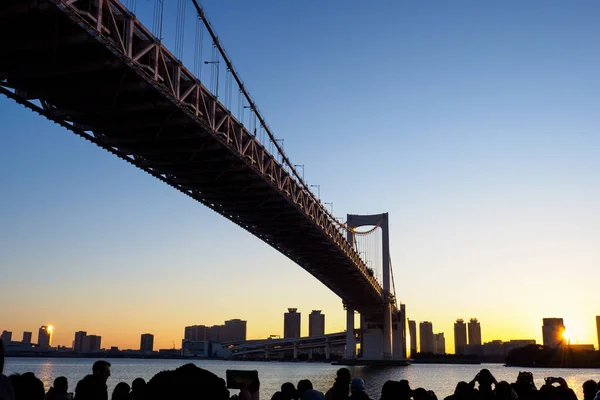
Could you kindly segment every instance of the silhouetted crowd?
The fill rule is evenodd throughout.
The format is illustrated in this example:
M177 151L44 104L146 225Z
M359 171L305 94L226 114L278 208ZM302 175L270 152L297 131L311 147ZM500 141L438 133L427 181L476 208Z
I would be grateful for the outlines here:
M141 377L136 379L130 384L123 382L118 383L112 393L110 400L163 400L167 399L188 400L223 400L227 399L250 400L259 400L260 383L258 379L245 381L237 394L231 394L224 379L193 364L187 364L173 370L159 372L146 383ZM103 360L93 363L92 372L77 383L74 394L69 392L69 384L65 377L56 378L53 385L46 394L42 381L31 372L20 374L14 374L9 377L3 376L4 359L0 342L0 400L109 400L107 381L110 376L110 363ZM536 400L576 400L577 396L562 378L546 378L544 383L538 390L530 372L520 372L515 383L498 382L488 369L483 369L469 382L459 382L453 394L445 400L511 400L515 399ZM333 386L324 394L314 389L310 380L300 380L297 385L287 382L281 385L281 390L272 395L271 400L371 400L365 390L365 383L361 378L353 377L347 368L340 368L337 373ZM412 389L407 380L393 381L389 380L382 386L379 400L438 400L434 392L423 388ZM583 384L584 400L600 400L600 382L589 380Z

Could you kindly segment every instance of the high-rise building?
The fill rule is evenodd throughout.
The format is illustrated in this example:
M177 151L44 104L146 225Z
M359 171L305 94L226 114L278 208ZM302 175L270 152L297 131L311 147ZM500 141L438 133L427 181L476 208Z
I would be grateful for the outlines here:
M411 357L416 355L417 353L417 337L416 322L413 320L408 320L409 333L410 337L410 353Z
M597 335L598 339L598 349L600 352L600 316L596 316Z
M301 313L297 312L297 308L288 308L288 312L284 314L284 338L295 338L300 337L301 327Z
M12 333L13 332L4 330L0 336L0 337L5 344L6 345L10 342L12 341Z
M83 352L85 353L96 352L101 350L101 336L93 335L86 335L83 339Z
M153 350L154 335L147 333L141 335L140 351L147 352L152 352Z
M481 332L481 328L480 324L476 318L471 318L468 324L468 344L475 346L481 346L482 344Z
M446 354L444 333L436 333L435 335L434 333L435 350L435 354Z
M309 336L321 336L325 334L325 315L321 314L321 310L313 310L309 316Z
M187 341L203 341L208 340L206 336L207 327L204 325L194 325L185 327L185 331L184 338Z
M455 354L465 354L465 348L467 344L467 327L463 319L457 319L454 325L454 334L455 350Z
M543 318L543 324L542 328L543 332L543 345L551 348L555 348L564 343L564 337L565 327L562 318Z
M50 326L42 326L39 328L38 335L38 345L42 347L49 347L51 346L52 338L52 327Z
M397 358L407 359L408 355L407 349L408 343L407 329L406 324L407 326L406 308L405 304L400 303L399 308L400 308L398 316L398 323L399 321L398 329L400 330L401 342L401 349L399 353L393 348L394 357Z
M233 319L224 322L225 338L221 341L245 341L247 334L247 321L239 319Z
M247 332L247 321L239 319L233 319L224 322L224 325L215 325L208 327L204 325L195 325L185 327L184 340L192 342L203 341L221 342L242 341L246 340Z
M214 326L207 327L206 330L206 340L209 340L214 342L218 342L227 341L228 339L226 334L225 327L224 325L212 325Z
M32 332L30 332L24 331L23 334L22 343L31 343L32 336Z
M76 352L83 352L84 346L84 340L87 335L87 331L79 331L75 333L75 335L73 343L73 351Z
M424 321L419 324L420 348L419 353L435 353L435 343L432 325L432 323L428 321Z

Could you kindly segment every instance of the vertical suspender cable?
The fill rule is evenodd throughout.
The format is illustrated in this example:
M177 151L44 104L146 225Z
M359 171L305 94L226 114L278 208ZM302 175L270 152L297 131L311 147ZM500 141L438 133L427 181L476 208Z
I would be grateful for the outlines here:
M275 137L260 113L257 106L250 96L239 76L235 70L229 58L220 44L219 40L198 2L198 0L192 0L198 14L204 23L207 30L211 37L214 44L217 48L230 71L232 75L249 104L250 108L258 119L266 134L270 140L282 155L283 163L287 164L290 170L297 181L309 195L316 204L320 204L320 202L312 192L309 187L295 168L287 156L282 150L279 145L275 140ZM344 225L323 206L320 211L332 222L340 228Z

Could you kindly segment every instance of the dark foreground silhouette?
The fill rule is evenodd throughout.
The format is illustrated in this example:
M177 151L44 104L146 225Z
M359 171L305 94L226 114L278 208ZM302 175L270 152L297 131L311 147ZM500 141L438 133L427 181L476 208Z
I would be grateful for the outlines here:
M227 399L250 400L259 400L260 378L252 378L240 384L238 393L232 394L226 385L225 380L212 373L193 364L186 364L176 369L159 372L146 383L142 378L135 379L130 385L125 382L119 382L110 396L111 400L163 400L167 399L186 400L223 400ZM7 378L2 374L4 363L3 345L0 340L0 400L110 400L106 383L111 374L109 362L102 360L96 361L92 367L92 372L77 383L74 393L69 392L69 383L65 377L57 377L52 387L45 393L43 382L32 373L14 374ZM483 369L469 382L458 382L454 392L447 400L511 400L515 399L536 400L576 400L577 396L562 378L548 377L539 389L535 386L532 372L520 372L515 382L497 381L488 369ZM272 395L271 400L373 400L365 393L365 382L359 377L352 377L348 368L340 368L331 387L325 394L314 389L310 380L300 380L296 386L290 382L286 382L281 385L281 390ZM424 388L411 388L407 380L395 381L386 381L381 390L379 400L437 400L435 393ZM583 384L584 400L600 400L600 382L589 380Z

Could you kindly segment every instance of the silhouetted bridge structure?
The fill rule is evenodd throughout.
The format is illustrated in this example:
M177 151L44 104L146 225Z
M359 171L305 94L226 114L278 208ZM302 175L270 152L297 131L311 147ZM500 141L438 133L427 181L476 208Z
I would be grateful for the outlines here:
M10 98L143 170L201 203L253 234L307 270L341 298L347 307L371 318L381 318L392 299L372 275L354 247L345 237L345 228L326 208L305 183L274 138L242 84L235 76L254 116L268 133L276 154L271 152L188 69L119 0L1 0L0 8L0 92ZM229 71L235 71L202 13L198 10L223 57Z

